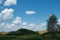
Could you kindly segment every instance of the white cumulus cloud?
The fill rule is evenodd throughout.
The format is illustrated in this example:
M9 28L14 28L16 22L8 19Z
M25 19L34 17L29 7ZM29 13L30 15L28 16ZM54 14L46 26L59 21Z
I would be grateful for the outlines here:
M45 22L37 25L32 23L30 24L29 24L25 22L24 22L22 26L23 28L35 31L39 31L46 30L47 26L46 28L46 23Z
M17 1L18 0L7 0L4 2L4 6L16 5Z
M5 8L0 14L0 19L4 20L11 19L13 16L14 9L10 8L11 9Z
M22 28L26 28L27 30L28 26L28 23L26 22L24 22L21 24Z
M25 28L31 30L38 31L46 29L46 23L44 22L42 23L37 25L33 23L28 24L27 22L23 22L21 17L17 16L18 17L14 17L13 12L14 14L14 9L10 8L11 9L6 8L0 12L0 30L3 31L13 31L17 30L21 28ZM8 21L6 22L4 21L9 20L9 23ZM10 21L11 19L11 23Z
M14 18L13 12L14 14L14 9L10 8L11 9L6 8L0 12L0 30L3 31L9 31L7 30L8 28L10 32L11 29L11 31L18 30L16 29L20 28L22 20L21 21L21 17L18 16ZM8 20L8 21L7 22L7 20ZM2 29L1 30L1 28L2 28Z
M21 22L21 17L19 17L17 16L15 20L14 19L13 24L20 24Z
M37 25L35 24L30 24L29 27L30 31L31 30L37 31L46 30L46 23L44 22Z
M25 13L29 15L34 14L37 12L35 11L26 11Z

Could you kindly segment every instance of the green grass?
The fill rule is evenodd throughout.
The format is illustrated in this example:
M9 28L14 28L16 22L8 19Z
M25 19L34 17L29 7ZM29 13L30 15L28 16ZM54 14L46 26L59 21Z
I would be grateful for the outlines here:
M16 36L8 35L10 36L6 35L0 35L0 40L42 40L42 37L38 35L28 35L20 36Z
M52 35L50 34L46 34L42 36L43 35L32 34L27 35L18 36L14 35L0 35L0 40L52 40ZM55 40L60 40L60 34L56 34L55 36Z
M0 40L42 40L43 39L40 34L31 30L25 29L19 29L19 30L7 33L8 34L1 34L0 36Z
M0 40L53 40L53 38L52 34L48 32L43 34L38 34L40 33L29 30L25 29L20 29L20 30L12 32L10 32L6 34L1 34L0 32ZM60 33L58 33L56 34L54 39L56 40L60 40Z

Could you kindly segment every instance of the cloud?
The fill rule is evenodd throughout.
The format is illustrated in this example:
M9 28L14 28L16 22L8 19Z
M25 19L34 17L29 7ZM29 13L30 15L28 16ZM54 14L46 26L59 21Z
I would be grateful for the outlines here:
M11 24L7 24L9 25L7 26L10 30L8 31L12 30L10 31L15 31L21 28L22 20L21 22L21 17L18 16L14 19L13 17L14 21L13 19Z
M28 29L31 30L35 30L34 27L35 29L35 24L28 24L27 22L23 22L22 24L22 28Z
M45 26L46 24L46 22L44 22L39 25L41 26Z
M27 26L28 25L27 22L23 22L22 24L23 26Z
M20 27L21 21L21 17L19 17L17 16L14 20L13 19L11 24L7 23L6 22L6 27L9 28L17 27L19 25Z
M0 26L1 27L5 25L5 23L1 23Z
M13 31L19 29L20 28L21 22L22 22L21 17L18 16L14 18L13 12L14 13L14 9L10 8L10 9L6 8L0 12L0 28L4 28L2 30L0 29L1 31L3 30L3 31L7 31L7 28L9 31ZM7 21L7 20L9 20ZM5 30L4 30L5 29Z
M26 28L27 30L28 24L27 22L24 22L21 24L22 28Z
M22 28L23 28L35 31L39 31L46 30L47 26L46 28L46 23L44 22L40 24L37 25L32 23L30 24L29 24L26 22L24 22L22 26Z
M0 4L2 4L2 0L0 0Z
M7 20L12 18L13 16L14 9L10 8L11 9L5 8L0 14L0 19L3 20Z
M27 26L29 26L28 29L33 30L35 31L38 26L38 25L32 23Z
M37 12L35 11L26 11L25 13L29 15L34 14Z
M21 17L19 17L17 16L15 20L14 19L13 24L20 24L21 22Z
M1 29L0 30L2 31L15 31L19 29L20 29L21 25L21 21L22 23L21 18L21 17L16 16L18 17L11 19L12 20L11 23L7 22L7 23L4 21L0 23L0 28L3 28ZM4 29L5 29L6 30L4 30ZM9 30L7 30L7 29L8 29Z
M40 26L40 30L46 30L47 28L47 23L46 22L42 22L39 26Z
M32 27L36 25L35 24L31 24L28 26Z
M4 6L16 5L17 1L18 0L7 0L4 2Z
M14 17L13 12L14 14L14 9L10 8L11 9L6 8L5 9L1 11L0 16L0 31L13 31L17 30L21 28L25 28L30 30L37 31L45 30L46 28L46 22L44 22L40 24L37 25L33 23L28 24L28 22L23 22L21 17L18 16ZM10 22L7 21L8 19L9 21ZM2 29L1 30L1 28L2 28Z
M28 28L35 31L39 31L46 30L47 27L45 22L39 24L38 25L34 24L30 24L29 27L31 28Z
M59 17L57 25L58 24L60 24L60 19Z

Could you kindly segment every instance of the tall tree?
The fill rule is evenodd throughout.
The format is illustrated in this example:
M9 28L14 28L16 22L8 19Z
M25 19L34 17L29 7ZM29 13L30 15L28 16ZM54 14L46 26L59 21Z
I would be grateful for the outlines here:
M53 14L51 14L48 20L48 21L47 25L48 23L47 28L48 32L50 32L53 36L54 39L55 37L55 36L58 30L57 21L57 17Z
M57 17L55 15L51 14L48 20L48 23L47 27L49 28L47 28L49 32L52 32L57 31L58 26L57 25Z

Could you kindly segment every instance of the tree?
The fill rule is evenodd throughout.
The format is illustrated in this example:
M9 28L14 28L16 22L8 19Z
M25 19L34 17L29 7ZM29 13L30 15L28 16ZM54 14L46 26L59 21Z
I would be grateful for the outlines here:
M57 17L53 14L51 15L50 16L47 22L48 25L47 26L48 33L49 31L53 36L54 39L55 37L55 36L58 30L57 21Z
M56 16L52 14L52 16L51 14L48 20L48 24L47 27L48 27L47 29L49 32L58 31L56 30L58 26L57 25L57 17Z

